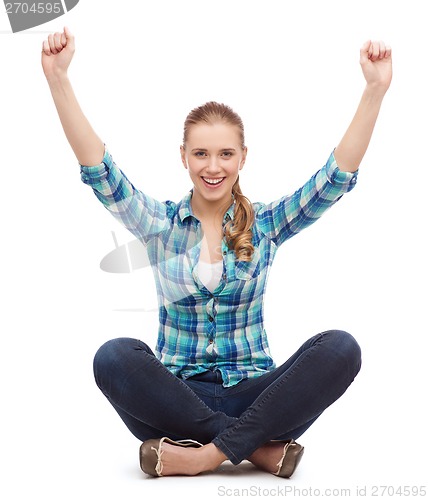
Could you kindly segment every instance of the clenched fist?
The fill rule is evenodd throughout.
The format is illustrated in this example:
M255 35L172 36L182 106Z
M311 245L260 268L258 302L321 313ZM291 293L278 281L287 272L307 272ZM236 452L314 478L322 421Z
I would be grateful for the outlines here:
M369 40L360 48L360 62L364 76L368 85L378 88L386 92L390 85L392 77L392 66L391 47L387 46L383 41L373 41Z
M47 78L54 75L66 74L66 73L75 51L74 35L69 31L68 27L64 27L64 33L56 32L48 36L48 39L43 41L42 52L42 65L44 73Z

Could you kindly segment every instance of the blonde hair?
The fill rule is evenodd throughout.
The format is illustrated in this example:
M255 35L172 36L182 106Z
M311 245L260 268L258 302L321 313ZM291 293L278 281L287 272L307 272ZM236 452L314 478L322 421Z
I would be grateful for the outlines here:
M239 175L232 188L232 193L235 202L234 213L234 218L225 225L224 230L226 241L229 247L234 250L237 260L244 261L251 261L254 250L252 243L252 233L251 228L254 222L254 212L252 204L248 198L242 194L239 184ZM185 121L184 126L183 146L184 148L188 138L189 131L192 126L200 123L213 124L217 122L227 123L238 127L240 136L242 150L245 148L244 129L243 123L240 117L227 105L218 103L214 101L210 101L192 110L188 115Z

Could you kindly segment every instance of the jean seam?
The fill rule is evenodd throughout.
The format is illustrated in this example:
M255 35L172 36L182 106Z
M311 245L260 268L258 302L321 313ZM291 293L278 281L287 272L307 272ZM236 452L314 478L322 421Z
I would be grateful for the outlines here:
M234 465L238 465L240 461L239 459L219 437L217 435L212 441L212 443L224 453L227 457Z

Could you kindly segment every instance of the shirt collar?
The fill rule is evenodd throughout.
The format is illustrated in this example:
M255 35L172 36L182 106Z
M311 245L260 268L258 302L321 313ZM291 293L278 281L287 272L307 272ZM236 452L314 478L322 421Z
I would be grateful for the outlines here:
M193 187L184 197L181 202L180 207L178 213L181 223L188 217L194 217L197 221L198 219L193 213L191 206L191 200L193 192ZM234 212L234 199L233 201L225 213L224 218L226 223L233 218Z

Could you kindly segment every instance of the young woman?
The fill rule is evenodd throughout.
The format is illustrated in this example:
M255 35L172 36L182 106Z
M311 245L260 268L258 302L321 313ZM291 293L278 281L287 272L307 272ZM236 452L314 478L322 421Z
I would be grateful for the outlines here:
M290 477L300 460L304 449L296 441L323 412L346 391L361 368L361 351L355 339L348 333L338 330L325 331L310 338L282 366L276 366L270 354L263 322L263 300L268 272L278 247L289 238L311 224L355 185L359 167L368 146L382 102L392 77L391 49L382 42L367 41L360 50L360 61L366 84L358 109L346 133L325 164L298 191L267 204L250 202L239 189L239 175L247 156L242 120L229 106L212 101L192 110L185 121L181 160L194 185L179 203L157 201L135 187L117 166L105 144L94 132L80 108L66 73L75 50L74 37L68 29L49 35L42 48L42 64L64 131L78 160L82 181L90 186L108 211L145 244L154 271L159 303L159 330L155 353L143 341L126 337L110 340L100 347L94 359L95 381L131 432L141 441L140 464L143 471L154 476L183 474L192 475L214 470L227 459L237 466L244 458L263 470L284 477Z

